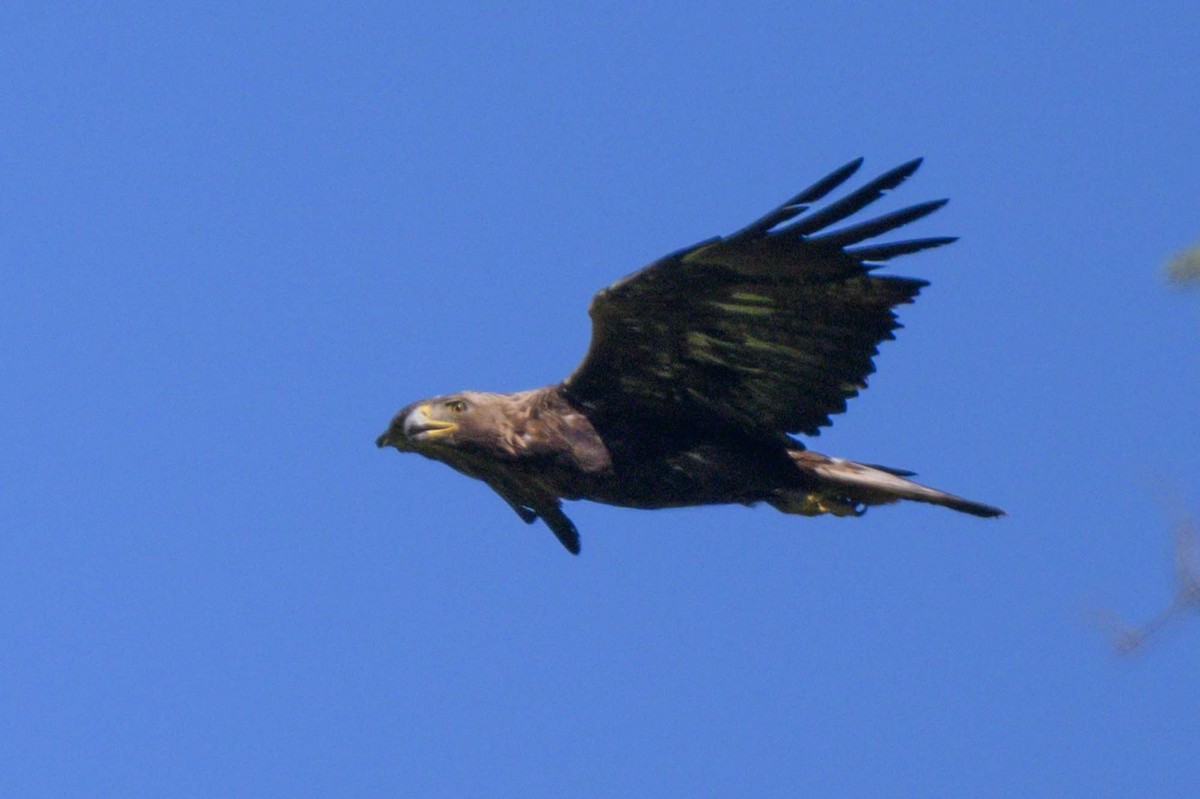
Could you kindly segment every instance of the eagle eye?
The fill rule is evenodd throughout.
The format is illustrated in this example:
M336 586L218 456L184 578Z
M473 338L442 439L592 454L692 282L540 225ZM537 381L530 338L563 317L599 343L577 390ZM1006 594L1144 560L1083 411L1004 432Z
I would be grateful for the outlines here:
M452 413L457 414L464 412L467 408L467 403L462 400L453 400L445 402L444 407Z

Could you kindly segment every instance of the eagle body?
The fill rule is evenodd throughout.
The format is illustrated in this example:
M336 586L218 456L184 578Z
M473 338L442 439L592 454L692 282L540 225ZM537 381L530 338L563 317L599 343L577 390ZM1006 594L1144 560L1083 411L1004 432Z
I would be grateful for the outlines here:
M923 203L861 223L828 230L898 185L916 170L920 160L899 166L844 197L808 214L809 204L825 197L858 170L860 159L837 170L742 230L680 250L598 292L591 305L593 340L580 366L560 384L509 394L468 391L417 401L398 412L376 445L416 452L489 484L528 524L541 518L570 552L579 553L578 531L562 511L562 500L586 500L639 509L765 502L788 514L858 516L869 506L906 499L941 505L979 516L1001 516L1003 511L909 481L910 472L829 457L807 450L793 434L815 434L863 388L879 346L898 326L893 307L913 300L925 281L871 274L884 260L952 242L947 236L851 247L932 213L946 201Z

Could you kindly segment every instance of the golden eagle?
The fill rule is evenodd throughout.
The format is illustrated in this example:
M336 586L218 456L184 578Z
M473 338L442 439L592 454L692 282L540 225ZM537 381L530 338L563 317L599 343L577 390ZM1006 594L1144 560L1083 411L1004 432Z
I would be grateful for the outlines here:
M861 157L837 170L741 230L672 253L596 293L588 311L594 324L589 351L574 372L559 384L508 395L468 391L417 401L398 412L376 444L416 452L489 484L527 524L541 518L570 552L579 553L579 534L562 509L561 500L586 500L644 509L763 501L788 514L860 516L868 506L905 499L935 504L983 517L1002 516L1001 510L906 480L912 472L825 456L807 449L788 434L815 434L864 387L879 345L899 326L892 308L912 301L927 281L872 274L885 260L950 243L952 236L860 244L935 212L946 200L922 203L860 223L829 229L880 198L915 172L922 159L905 163L818 210L808 210L859 170Z

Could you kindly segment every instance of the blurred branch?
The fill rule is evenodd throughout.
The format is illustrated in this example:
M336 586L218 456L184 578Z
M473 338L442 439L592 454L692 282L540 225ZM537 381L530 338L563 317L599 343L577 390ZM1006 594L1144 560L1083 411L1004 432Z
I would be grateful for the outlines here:
M1175 542L1175 563L1176 589L1172 603L1147 622L1135 626L1124 623L1114 612L1103 612L1100 622L1111 637L1115 649L1121 653L1130 653L1138 649L1170 622L1189 611L1200 611L1200 538L1197 534L1196 526L1191 516L1185 516L1176 527Z
M1181 288L1191 288L1200 287L1200 244L1178 254L1168 263L1166 273L1168 282Z

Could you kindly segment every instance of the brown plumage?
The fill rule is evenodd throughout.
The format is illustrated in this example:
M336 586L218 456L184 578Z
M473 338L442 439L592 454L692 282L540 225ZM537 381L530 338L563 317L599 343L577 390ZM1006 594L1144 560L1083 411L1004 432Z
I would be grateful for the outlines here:
M898 326L893 307L913 300L926 281L871 274L884 260L953 242L948 236L852 247L933 213L945 200L923 203L864 222L829 230L903 182L921 164L919 159L902 165L816 211L804 212L847 180L861 165L861 158L836 171L740 231L675 252L599 292L591 302L592 342L582 364L561 384L513 394L466 392L419 401L400 410L376 444L420 453L487 483L529 524L541 517L570 552L579 553L579 533L561 510L561 501L582 499L645 509L712 504L765 502L786 513L860 515L869 506L905 499L941 505L978 516L1002 516L1002 510L914 483L909 472L828 457L805 449L790 433L817 434L866 384L878 347Z

